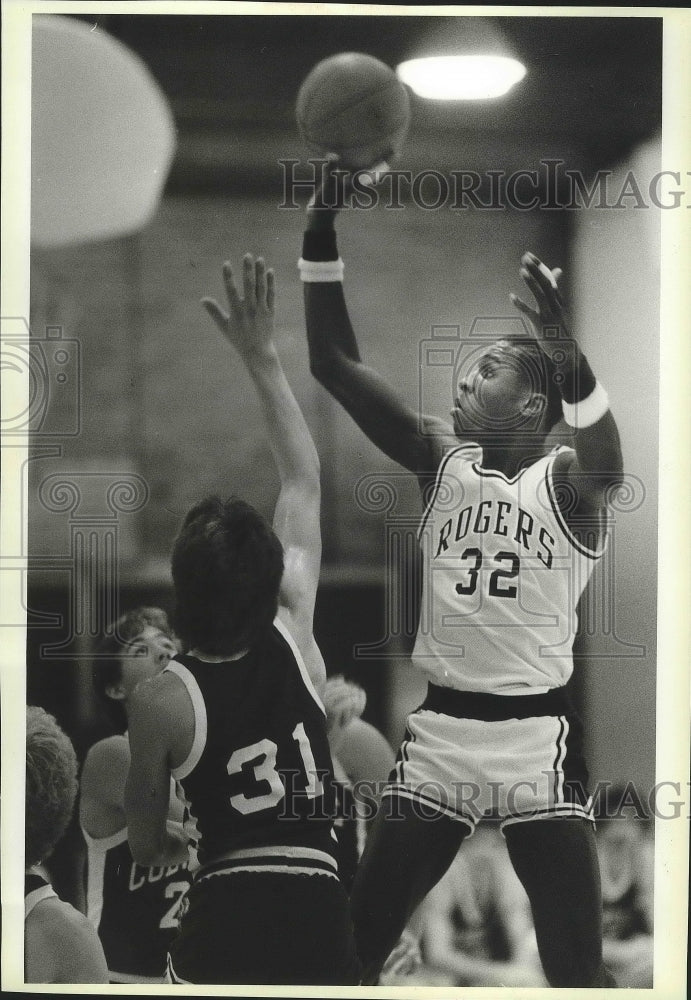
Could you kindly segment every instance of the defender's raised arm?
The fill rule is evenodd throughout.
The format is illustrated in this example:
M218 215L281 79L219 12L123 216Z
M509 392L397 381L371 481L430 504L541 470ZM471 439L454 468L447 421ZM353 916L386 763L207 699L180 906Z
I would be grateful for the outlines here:
M320 467L318 455L308 427L283 371L274 342L274 274L261 257L254 259L246 253L243 259L243 296L238 293L229 262L223 265L223 276L228 304L227 314L214 299L202 299L207 311L221 331L238 352L254 384L263 411L265 428L280 478L280 491L274 514L273 528L283 547L285 567L281 586L280 603L308 633L311 629L321 560L320 508Z

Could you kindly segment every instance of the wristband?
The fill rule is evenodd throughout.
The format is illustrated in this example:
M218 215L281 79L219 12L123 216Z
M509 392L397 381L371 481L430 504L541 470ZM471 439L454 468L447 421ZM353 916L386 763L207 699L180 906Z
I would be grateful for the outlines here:
M324 261L316 261L306 260L301 257L298 262L298 266L301 281L307 283L341 282L343 279L344 267L344 263L340 257L336 260Z
M562 400L562 409L566 423L572 427L578 429L589 427L601 419L609 409L609 401L607 393L600 383L596 382L593 390L588 396L576 403L569 403Z
M564 377L559 386L563 400L569 404L574 404L590 396L596 387L596 378L586 358L580 353L576 367L564 373ZM558 372L561 366L556 365Z

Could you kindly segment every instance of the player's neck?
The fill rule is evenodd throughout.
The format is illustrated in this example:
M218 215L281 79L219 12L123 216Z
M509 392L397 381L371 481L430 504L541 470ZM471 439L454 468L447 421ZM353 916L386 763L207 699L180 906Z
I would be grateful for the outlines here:
M482 443L483 459L482 464L483 468L498 471L508 478L513 478L524 468L539 459L544 453L545 447L544 442L530 441L531 442L501 443Z

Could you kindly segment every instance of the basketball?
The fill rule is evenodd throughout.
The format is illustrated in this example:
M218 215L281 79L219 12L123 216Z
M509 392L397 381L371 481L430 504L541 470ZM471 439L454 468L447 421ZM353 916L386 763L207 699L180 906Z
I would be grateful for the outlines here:
M296 117L299 131L311 154L320 156L335 152L343 164L351 169L367 169L382 159L390 159L400 151L410 123L410 100L408 92L391 67L370 55L346 52L324 59L314 66L299 88L296 104Z

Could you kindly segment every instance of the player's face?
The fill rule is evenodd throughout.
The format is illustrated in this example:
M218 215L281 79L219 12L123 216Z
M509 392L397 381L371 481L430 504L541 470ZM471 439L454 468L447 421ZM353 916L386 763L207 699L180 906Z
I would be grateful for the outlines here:
M459 380L453 415L456 431L462 433L473 431L494 431L498 432L520 429L530 414L531 401L538 389L534 372L525 352L508 341L500 340L490 346L478 357L473 358Z
M138 683L159 673L179 651L175 642L165 633L153 626L146 626L140 635L131 641L122 660L122 685L126 694L130 693Z

